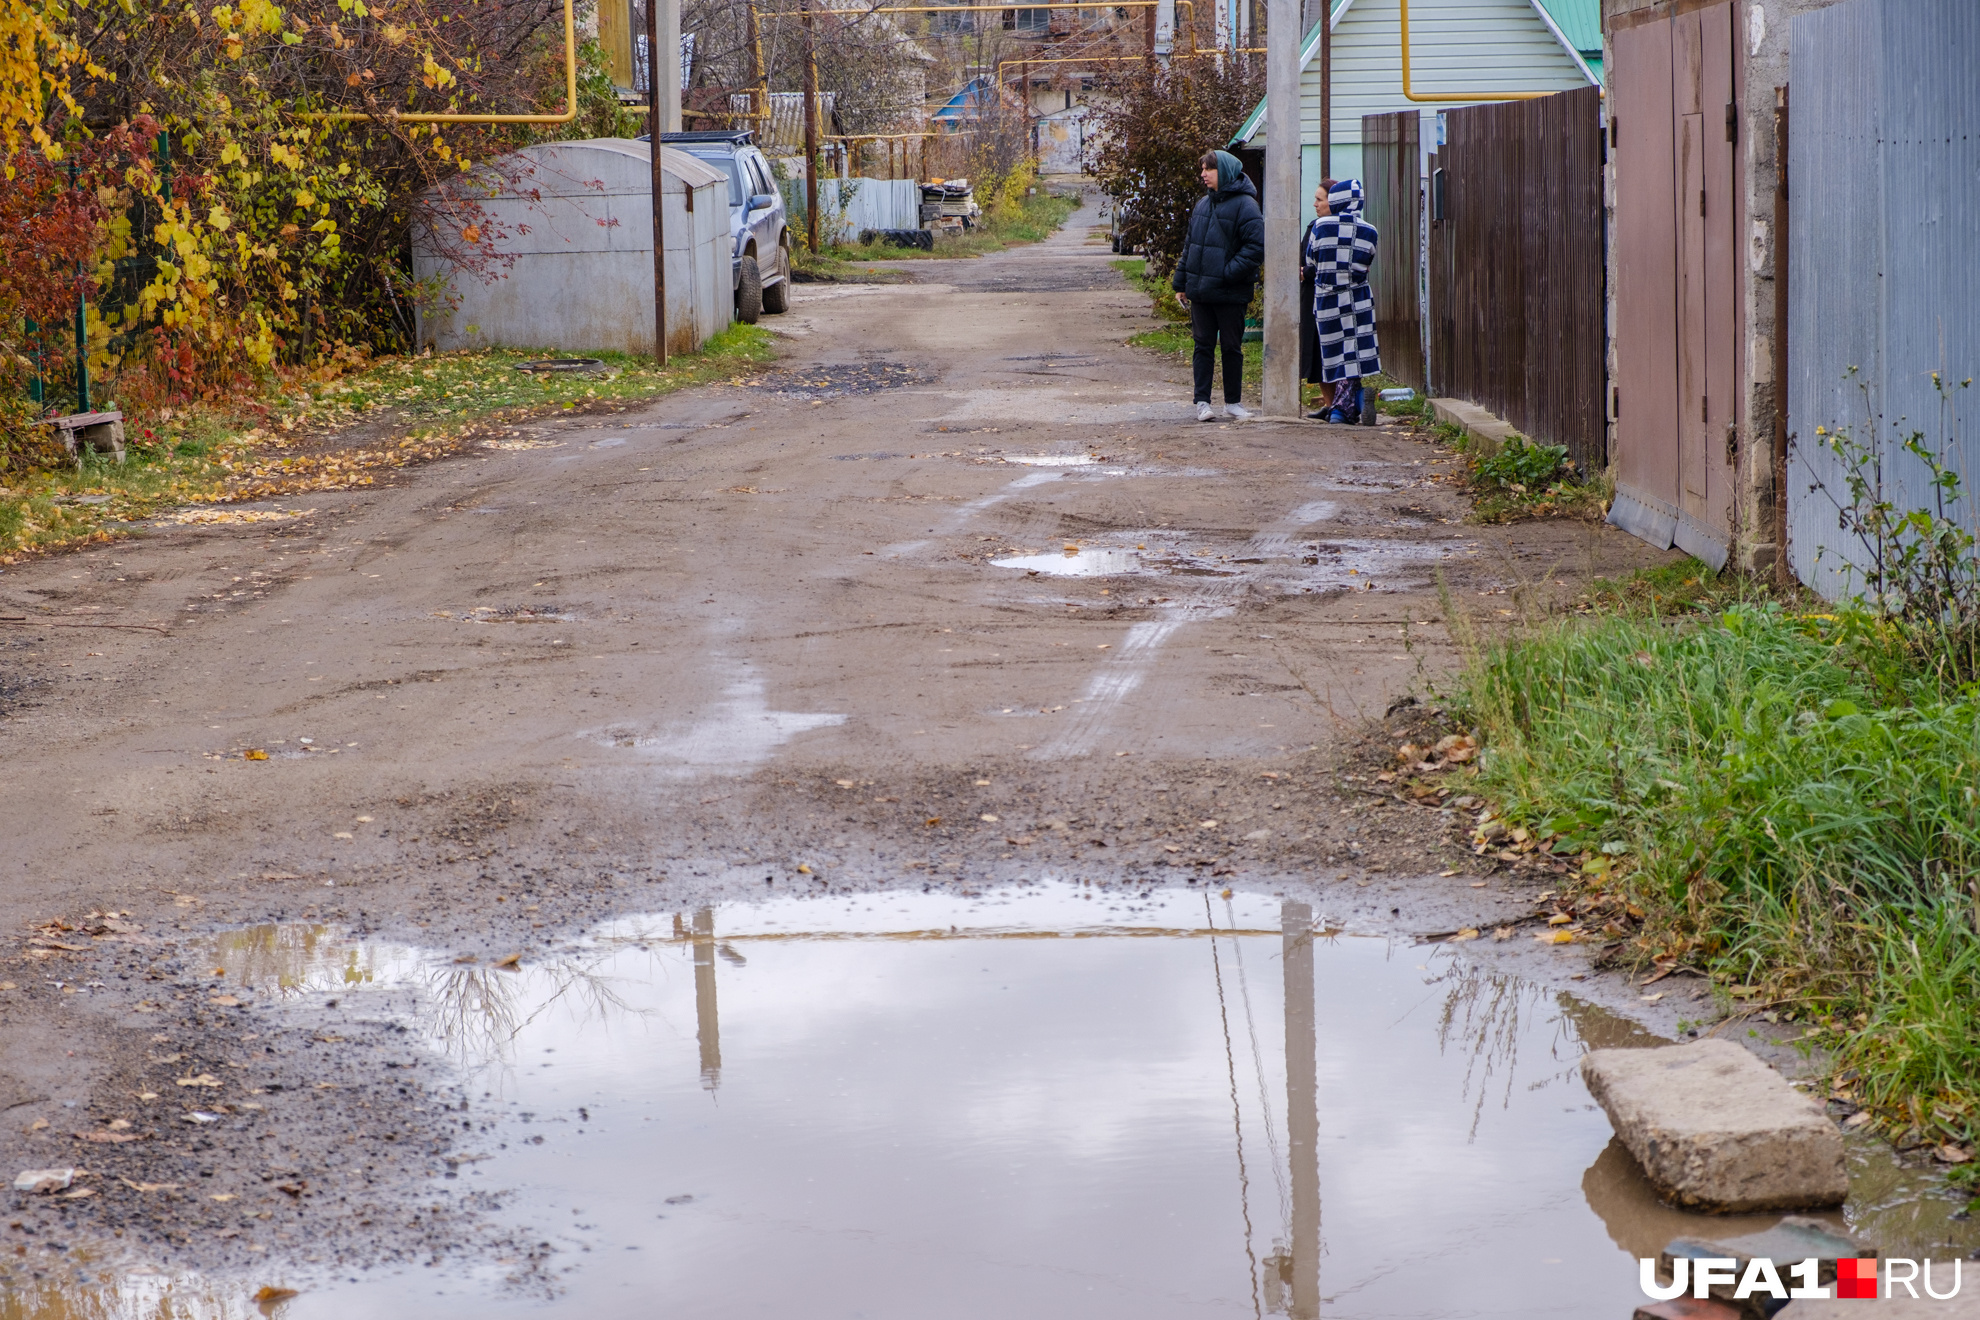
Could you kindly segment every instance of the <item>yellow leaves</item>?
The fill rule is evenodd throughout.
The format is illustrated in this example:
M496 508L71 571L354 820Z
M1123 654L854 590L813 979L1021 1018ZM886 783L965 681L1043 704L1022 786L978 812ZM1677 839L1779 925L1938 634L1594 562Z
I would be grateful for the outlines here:
M46 93L50 90L72 111L80 110L68 89L71 80L63 70L89 63L78 45L50 22L45 4L16 0L0 8L0 144L9 156L20 146L23 135L35 142L50 160L62 159L61 146L50 137L44 126ZM15 171L7 169L9 179Z
M395 47L404 43L408 38L408 33L406 29L396 24L387 24L382 29L380 34L387 45Z
M452 73L437 63L430 52L424 54L422 68L423 72L422 81L428 88L443 88L453 84L455 80Z
M296 196L296 205L301 208L308 208L317 204L317 197L307 189L298 189Z
M210 211L207 217L207 223L216 230L225 231L231 226L232 221L222 207L215 206Z
M301 154L285 144L277 142L271 144L269 150L270 157L275 163L291 170L300 170L303 165Z
M223 145L219 156L220 162L224 165L237 163L245 159L245 154L237 143L230 141Z
M468 225L460 232L464 241L470 244L478 243L481 235L478 226Z

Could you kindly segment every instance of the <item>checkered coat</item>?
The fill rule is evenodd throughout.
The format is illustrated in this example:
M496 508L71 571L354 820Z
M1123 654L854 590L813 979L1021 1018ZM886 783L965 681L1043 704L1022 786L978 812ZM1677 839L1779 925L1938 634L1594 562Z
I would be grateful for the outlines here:
M1367 279L1380 238L1375 227L1362 219L1363 191L1359 180L1339 180L1328 193L1331 216L1314 220L1306 231L1301 262L1312 274L1315 287L1313 312L1320 351L1321 381L1331 383L1342 379L1371 376L1381 371L1373 299Z

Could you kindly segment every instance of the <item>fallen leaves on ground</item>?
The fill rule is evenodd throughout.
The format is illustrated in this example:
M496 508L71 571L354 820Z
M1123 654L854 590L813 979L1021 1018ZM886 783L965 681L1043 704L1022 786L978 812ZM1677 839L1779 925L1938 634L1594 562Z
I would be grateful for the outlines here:
M289 521L315 514L316 508L306 509L240 510L187 509L171 512L153 522L153 526L162 527L176 525L233 525Z

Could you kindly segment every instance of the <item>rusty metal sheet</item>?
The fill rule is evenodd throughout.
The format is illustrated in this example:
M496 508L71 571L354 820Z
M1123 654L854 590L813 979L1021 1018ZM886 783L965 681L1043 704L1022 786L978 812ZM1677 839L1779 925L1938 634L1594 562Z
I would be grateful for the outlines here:
M1738 156L1733 139L1739 123L1733 102L1735 43L1732 4L1724 3L1695 13L1701 36L1700 103L1704 318L1702 342L1703 394L1698 443L1702 479L1699 508L1681 520L1678 544L1715 568L1723 567L1733 536L1735 461L1740 419L1742 346L1738 331L1743 282L1740 267Z
M1610 520L1662 549L1671 546L1679 515L1678 431L1679 413L1676 147L1672 24L1661 20L1614 33L1611 78L1615 132L1616 365L1614 408L1617 487Z

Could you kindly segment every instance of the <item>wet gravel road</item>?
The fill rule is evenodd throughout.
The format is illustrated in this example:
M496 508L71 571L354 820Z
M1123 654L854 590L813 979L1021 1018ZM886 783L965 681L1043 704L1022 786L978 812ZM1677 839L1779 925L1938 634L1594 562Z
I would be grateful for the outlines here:
M9 825L0 898L0 1150L16 1169L81 1164L98 1173L90 1198L14 1197L36 1250L126 1233L193 1263L289 1252L320 1259L418 1259L477 1244L465 1204L422 1210L419 1178L438 1172L480 1115L443 1063L400 1048L383 1001L278 1007L217 977L212 932L284 921L372 931L476 961L531 960L602 917L760 894L949 886L1055 874L1128 890L1197 885L1308 895L1317 911L1356 930L1446 931L1530 913L1542 879L1490 874L1455 839L1452 812L1395 802L1356 769L1401 695L1429 710L1454 657L1437 586L1486 627L1508 620L1518 594L1559 590L1658 558L1622 533L1575 523L1465 526L1450 454L1396 429L1191 422L1185 365L1124 344L1152 323L1144 298L1117 277L1091 206L1048 243L978 260L904 263L912 283L800 288L773 368L618 415L549 420L367 491L311 495L307 516L251 526L170 528L0 573L0 608L31 617L0 635L0 797ZM254 1189L223 1200L194 1194L206 1181Z

